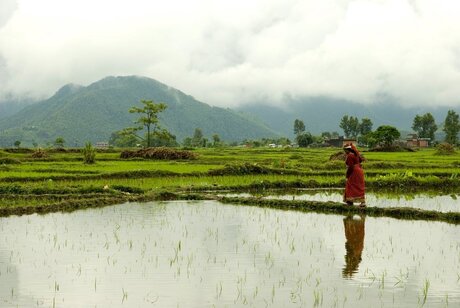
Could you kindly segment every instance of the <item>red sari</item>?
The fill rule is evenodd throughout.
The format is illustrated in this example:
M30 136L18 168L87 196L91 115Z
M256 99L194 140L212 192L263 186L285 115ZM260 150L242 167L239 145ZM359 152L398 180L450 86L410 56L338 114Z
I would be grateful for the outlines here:
M360 156L352 152L347 154L346 161L345 161L347 168L347 178L346 182L344 198L344 202L358 202L365 203L365 192L364 173L361 164Z
M364 245L365 225L365 217L361 215L359 220L352 219L354 218L350 216L345 218L344 219L344 224L346 241L345 245L346 251L345 259L346 263L343 269L343 277L347 278L351 278L358 270L359 264L362 258L361 258Z

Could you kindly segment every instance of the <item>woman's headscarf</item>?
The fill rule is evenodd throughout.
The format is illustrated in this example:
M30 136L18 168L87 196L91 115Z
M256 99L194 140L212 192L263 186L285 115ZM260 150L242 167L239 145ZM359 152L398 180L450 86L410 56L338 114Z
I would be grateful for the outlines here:
M344 149L348 149L350 150L359 158L360 162L363 160L361 155L360 153L354 144L350 142L351 143L348 143L344 145Z
M352 148L352 149L357 156L360 157L361 157L361 155L357 148L356 147L353 143L350 143Z

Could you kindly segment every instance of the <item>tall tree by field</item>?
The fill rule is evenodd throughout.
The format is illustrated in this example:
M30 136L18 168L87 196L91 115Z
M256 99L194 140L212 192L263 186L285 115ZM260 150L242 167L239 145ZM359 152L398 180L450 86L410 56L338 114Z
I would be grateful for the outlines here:
M435 120L432 114L431 113L427 113L423 115L416 115L413 121L412 129L416 132L420 138L430 138L433 142L435 137L435 133L438 128L435 122Z
M347 138L352 137L356 138L359 133L360 129L360 126L358 118L352 116L344 115L341 120L339 127L343 129L345 137Z
M21 141L17 140L14 142L14 146L18 148L20 147Z
M386 147L390 147L394 142L396 140L400 137L400 133L395 127L386 125L382 125L384 126L379 126L376 130L370 134L370 139L373 139L375 144Z
M371 120L368 118L362 118L361 122L359 125L359 132L361 136L358 139L361 144L366 144L366 146L369 142L369 138L372 131L373 124Z
M212 138L213 140L213 147L217 147L221 145L221 140L218 134L213 134Z
M162 103L156 103L152 100L140 100L143 105L142 108L134 106L128 111L131 113L137 113L141 115L136 121L135 123L139 123L141 126L133 128L129 128L128 132L133 133L139 138L143 140L145 139L147 147L149 147L152 145L151 140L152 134L155 134L160 128L158 114L163 111L167 108L166 104ZM146 138L142 138L134 133L137 131L145 129L143 128L147 129Z
M305 131L305 126L302 120L296 119L294 122L294 134L297 136Z
M446 133L445 140L447 142L454 145L458 143L458 134L460 131L459 115L453 110L449 110L445 119L443 131Z
M363 118L362 117L361 122L359 125L359 133L363 136L367 135L368 134L372 131L373 123L369 118Z
M194 132L194 134L191 141L192 146L197 147L202 147L204 142L203 133L201 129L200 128L196 128Z

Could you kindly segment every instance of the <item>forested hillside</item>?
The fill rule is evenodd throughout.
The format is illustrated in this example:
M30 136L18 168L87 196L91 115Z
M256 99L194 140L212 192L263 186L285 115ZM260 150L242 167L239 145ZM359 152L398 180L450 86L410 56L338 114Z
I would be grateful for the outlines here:
M160 121L161 125L175 135L180 143L186 136L192 136L195 128L200 128L207 137L218 134L222 140L231 141L236 141L248 138L261 138L278 136L275 132L263 124L242 113L227 109L209 106L178 90L149 78L133 76L127 77L107 77L86 87L70 84L65 86L49 99L31 105L11 116L0 120L0 146L11 146L17 139L24 145L52 143L58 137L63 137L69 147L81 145L88 141L108 141L111 133L132 125L137 115L128 112L133 105L140 105L140 100L144 99L167 103L168 108L160 114Z

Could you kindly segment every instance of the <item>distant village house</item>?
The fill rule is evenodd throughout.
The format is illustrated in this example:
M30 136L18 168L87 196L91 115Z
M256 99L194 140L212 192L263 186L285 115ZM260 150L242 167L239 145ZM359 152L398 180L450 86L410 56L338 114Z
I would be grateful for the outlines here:
M327 146L335 147L339 147L342 148L345 144L350 143L351 143L355 145L357 144L357 140L354 138L346 138L342 136L341 136L337 138L332 138L324 141Z
M100 149L108 149L109 147L109 143L107 142L96 142L95 144L95 148Z
M409 134L406 139L406 146L410 148L427 148L431 139L429 138L419 138L417 134Z

